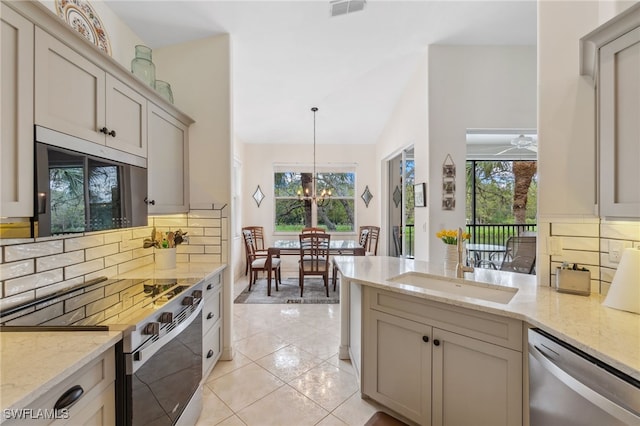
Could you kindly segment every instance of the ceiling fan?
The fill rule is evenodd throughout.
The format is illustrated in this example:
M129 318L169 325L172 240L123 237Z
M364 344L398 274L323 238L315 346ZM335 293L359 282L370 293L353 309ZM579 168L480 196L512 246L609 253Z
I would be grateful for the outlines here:
M537 153L537 144L532 137L521 134L517 137L511 140L510 143L513 146L502 151L495 155L500 155L512 150L526 149Z

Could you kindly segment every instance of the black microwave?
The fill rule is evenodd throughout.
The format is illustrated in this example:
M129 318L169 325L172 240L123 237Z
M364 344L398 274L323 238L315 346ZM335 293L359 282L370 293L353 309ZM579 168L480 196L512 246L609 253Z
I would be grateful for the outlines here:
M34 237L106 230L147 225L147 178L146 159L44 128L36 127L35 160L35 194L32 232Z

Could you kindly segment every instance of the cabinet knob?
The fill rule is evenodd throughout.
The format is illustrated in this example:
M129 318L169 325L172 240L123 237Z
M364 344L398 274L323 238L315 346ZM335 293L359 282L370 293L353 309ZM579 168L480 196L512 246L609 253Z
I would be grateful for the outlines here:
M111 131L107 133L109 135L113 137L116 137L116 133L115 130L111 130Z
M209 314L208 312L207 319L212 319L214 316L212 312L210 312Z
M214 355L214 351L210 349L207 354L207 359L212 357Z
M213 287L211 283L209 283L206 288L207 290L211 290Z
M149 200L148 197L144 197L146 198L143 200L145 204L150 205L155 205L155 200Z
M438 339L434 339L433 345L434 344L435 346L439 346L440 345L440 341Z
M109 131L108 130L106 127L103 127L99 129L100 132L106 135L106 133L107 135Z
M427 336L423 336L422 338L423 342L427 343L428 341L429 343L429 337Z

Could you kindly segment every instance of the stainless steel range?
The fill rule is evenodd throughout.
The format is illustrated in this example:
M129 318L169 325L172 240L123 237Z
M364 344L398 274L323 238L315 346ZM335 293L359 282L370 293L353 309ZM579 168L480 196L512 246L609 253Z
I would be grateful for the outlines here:
M0 312L1 331L119 330L123 332L123 340L116 346L116 387L117 417L119 425L167 425L195 423L201 409L202 349L202 284L193 279L146 280L142 279L110 279L102 278L33 301L29 303Z

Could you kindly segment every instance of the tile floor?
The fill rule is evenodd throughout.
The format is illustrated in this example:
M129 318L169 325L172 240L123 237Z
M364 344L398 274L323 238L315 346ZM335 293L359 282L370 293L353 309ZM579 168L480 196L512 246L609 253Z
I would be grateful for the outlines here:
M380 407L369 401L362 400L358 391L356 378L350 362L338 359L337 352L339 344L339 304L286 305L244 304L234 304L234 337L236 356L232 361L219 361L205 383L203 408L197 426L220 425L274 425L287 426L318 425L322 426L339 425L363 425ZM235 286L236 295L246 286L246 281L240 280Z

